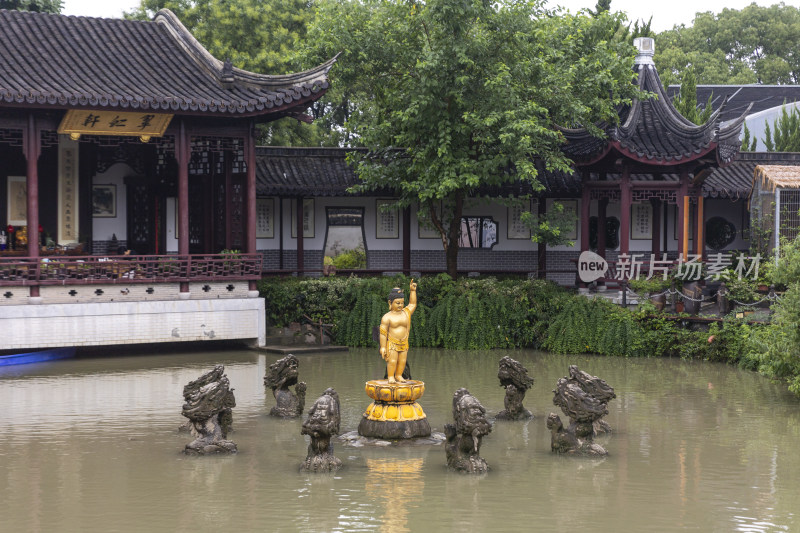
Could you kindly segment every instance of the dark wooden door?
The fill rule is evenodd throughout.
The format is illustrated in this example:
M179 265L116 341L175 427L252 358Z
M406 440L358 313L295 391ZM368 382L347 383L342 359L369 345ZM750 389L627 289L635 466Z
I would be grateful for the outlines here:
M128 181L126 185L127 213L127 247L139 254L149 254L164 253L163 249L159 250L157 233L159 211L163 211L157 204L157 199L145 181L138 181L134 182Z

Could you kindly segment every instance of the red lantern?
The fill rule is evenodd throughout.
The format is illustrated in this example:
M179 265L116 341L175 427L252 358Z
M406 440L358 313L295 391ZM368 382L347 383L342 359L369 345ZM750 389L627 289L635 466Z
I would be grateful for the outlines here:
M14 226L10 225L8 225L7 229L8 233L13 233L14 231Z
M43 232L43 228L42 225L39 225L38 229L39 233L42 233Z

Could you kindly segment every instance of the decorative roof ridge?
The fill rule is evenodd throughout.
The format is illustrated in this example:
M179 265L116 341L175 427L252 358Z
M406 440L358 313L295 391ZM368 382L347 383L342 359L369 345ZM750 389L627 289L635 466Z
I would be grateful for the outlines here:
M197 64L219 80L221 85L228 83L231 70L234 78L234 83L238 83L253 87L267 89L288 89L301 84L314 84L327 81L325 78L340 54L317 66L305 71L284 75L269 75L256 73L237 68L226 68L226 64L212 55L188 30L172 11L166 8L158 11L152 21L164 26L177 43L195 60Z
M743 113L737 118L726 122L720 125L718 136L719 139L726 139L734 135L736 136L737 140L742 126L750 112L750 111L753 106L753 102L751 102Z

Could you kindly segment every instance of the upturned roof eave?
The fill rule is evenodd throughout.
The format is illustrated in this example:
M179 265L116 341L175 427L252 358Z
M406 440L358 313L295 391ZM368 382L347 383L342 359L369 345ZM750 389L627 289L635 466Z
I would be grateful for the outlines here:
M6 57L0 73L0 107L61 110L76 109L110 110L235 118L258 117L268 120L303 111L329 89L328 73L336 61L336 57L303 72L273 76L249 72L221 62L204 49L170 11L162 10L153 20L143 22L47 14L2 11ZM106 47L99 45L111 35L116 36ZM81 75L86 72L94 72L97 66L97 74L94 78ZM14 61L14 50L19 56L30 60ZM55 41L66 43L55 51ZM44 52L42 46L55 52Z
M268 75L248 71L232 66L233 83L242 83L246 85L268 90L290 89L305 83L313 84L327 78L328 73L338 58L338 54L326 62L305 71L283 75ZM199 66L223 83L224 62L213 56L188 30L180 21L174 13L168 9L161 9L152 20L166 28L173 38L196 62Z

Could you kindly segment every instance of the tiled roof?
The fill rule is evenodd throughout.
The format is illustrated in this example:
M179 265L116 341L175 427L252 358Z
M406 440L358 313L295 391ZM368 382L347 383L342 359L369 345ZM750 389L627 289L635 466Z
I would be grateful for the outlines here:
M257 195L262 196L348 196L347 189L357 183L357 178L352 169L345 160L346 154L350 150L337 148L297 148L275 147L256 147L256 163Z
M285 197L308 196L350 196L346 189L358 183L357 177L345 160L348 149L334 148L309 148L257 147L257 195L262 196L281 196ZM746 198L751 190L755 167L759 165L796 165L800 171L800 154L784 153L745 152L738 155L737 160L724 167L715 169L704 181L702 187L703 195L707 197L737 199ZM537 163L539 174L538 178L546 187L540 194L552 197L579 197L581 190L581 180L578 173L546 172L541 163ZM479 190L478 194L500 196L512 194L528 194L532 192L528 185L516 183L489 190ZM679 182L679 174L668 173L656 176L649 174L632 174L631 179L637 181ZM381 191L369 195L391 195L391 191Z
M654 93L656 97L644 100L635 99L632 104L620 110L620 124L604 127L608 139L598 139L590 135L585 128L563 129L567 142L564 152L579 165L591 164L602 159L611 151L646 165L675 165L703 158L723 164L730 162L739 150L738 138L744 118L744 114L725 124L721 124L720 115L726 106L724 101L704 125L695 125L678 113L667 96L654 65L650 64L639 64L634 67L638 74L638 85L641 90Z
M257 147L256 156L257 195L262 196L349 196L347 189L359 182L352 167L345 162L346 154L353 149L335 148L317 148ZM561 172L545 172L543 164L537 161L538 178L545 186L545 195L563 194L571 195L580 194L581 179L576 173L569 174ZM511 183L502 187L477 191L478 194L504 195L513 194L530 194L532 191L529 185ZM392 195L391 191L372 192L370 195Z
M24 106L28 107L118 109L122 111L149 110L172 113L226 116L251 116L293 113L304 109L328 89L328 73L336 58L313 69L295 74L271 76L253 73L238 69L211 56L169 10L162 10L150 21L95 18L0 10L0 106Z

